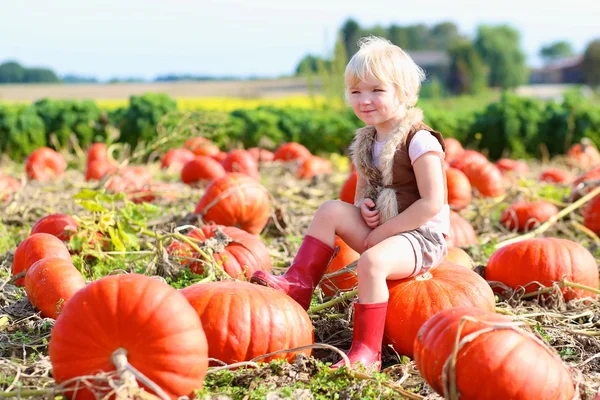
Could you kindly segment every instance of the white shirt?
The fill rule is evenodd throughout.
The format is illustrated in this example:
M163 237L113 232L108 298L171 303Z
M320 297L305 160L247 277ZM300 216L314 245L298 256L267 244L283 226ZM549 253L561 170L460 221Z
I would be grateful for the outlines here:
M445 154L438 140L429 131L423 130L419 130L414 136L410 143L409 150L409 157L412 164L425 153L432 151L441 153L441 158L445 158ZM450 227L449 214L450 216L450 208L448 204L444 204L440 212L427 222L423 226L440 231L444 234L449 235ZM379 142L375 139L372 149L372 154L373 164L377 167L379 164L379 158L386 141Z

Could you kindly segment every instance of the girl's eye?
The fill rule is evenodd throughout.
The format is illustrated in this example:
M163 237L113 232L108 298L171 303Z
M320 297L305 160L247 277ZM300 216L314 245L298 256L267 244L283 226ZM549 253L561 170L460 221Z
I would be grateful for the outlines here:
M383 90L381 89L374 89L374 92L383 92Z
M361 92L358 91L352 91L351 94L357 94Z

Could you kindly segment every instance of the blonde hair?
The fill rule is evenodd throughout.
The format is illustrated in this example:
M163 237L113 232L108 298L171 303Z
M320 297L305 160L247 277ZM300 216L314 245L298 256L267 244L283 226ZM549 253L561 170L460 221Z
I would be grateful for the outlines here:
M425 72L414 62L412 58L399 47L393 44L388 39L372 36L359 39L359 50L350 60L346 67L345 74L346 92L351 87L362 81L366 80L370 77L374 77L380 81L396 88L400 102L408 106L414 106L417 102L421 84L425 79Z

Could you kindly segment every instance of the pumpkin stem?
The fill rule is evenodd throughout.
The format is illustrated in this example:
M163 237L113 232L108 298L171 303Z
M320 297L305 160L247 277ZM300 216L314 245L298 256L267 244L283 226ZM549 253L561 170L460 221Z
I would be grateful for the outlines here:
M357 289L344 293L339 296L334 297L333 299L321 304L317 305L313 307L309 308L308 313L310 315L328 308L338 304L344 302L358 294L358 289Z
M170 396L165 393L159 386L130 364L127 359L127 350L123 348L119 348L111 354L111 361L115 366L118 373L123 382L123 387L117 393L117 400L126 400L132 398L139 398L143 400L170 400ZM156 393L158 397L146 392L137 385L137 380Z
M496 244L495 249L497 249L513 243L532 238L546 231L560 219L586 203L600 193L600 185L579 199L563 209L558 213L549 218L549 219L534 230L528 233L501 242Z
M416 277L415 276L415 280L419 281L423 281L432 279L433 277L431 273L429 272L427 272L423 274Z

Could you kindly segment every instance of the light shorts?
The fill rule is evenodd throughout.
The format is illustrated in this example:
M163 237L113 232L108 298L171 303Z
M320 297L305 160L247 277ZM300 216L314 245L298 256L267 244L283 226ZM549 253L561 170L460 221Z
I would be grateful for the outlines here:
M414 230L403 232L397 235L406 237L412 245L414 251L416 262L415 269L409 277L421 275L440 264L442 260L447 256L448 250L446 240L443 234L439 231L426 227L421 227Z

